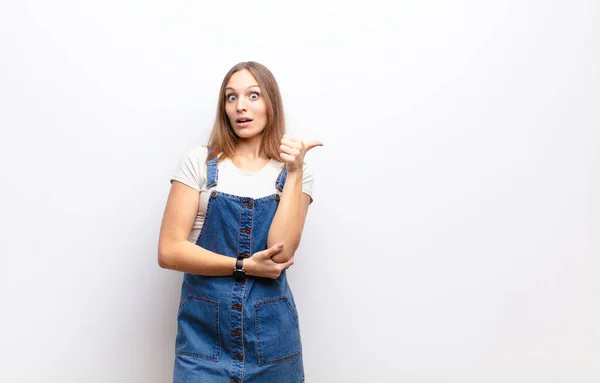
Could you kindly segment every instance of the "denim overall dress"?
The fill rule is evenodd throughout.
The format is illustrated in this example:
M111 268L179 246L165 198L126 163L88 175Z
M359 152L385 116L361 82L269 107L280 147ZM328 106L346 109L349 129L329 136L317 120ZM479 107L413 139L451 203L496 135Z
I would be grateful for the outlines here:
M284 270L277 279L248 276L245 281L237 282L231 276L215 277L185 273L182 285L175 350L174 383L304 383L304 375L301 340L297 310ZM216 156L207 163L207 188L210 194L205 220L196 244L215 253L235 258L239 256L248 257L267 248L267 238L270 226L276 211L287 174L284 166L274 185L273 194L257 199L220 192L217 187L218 175Z

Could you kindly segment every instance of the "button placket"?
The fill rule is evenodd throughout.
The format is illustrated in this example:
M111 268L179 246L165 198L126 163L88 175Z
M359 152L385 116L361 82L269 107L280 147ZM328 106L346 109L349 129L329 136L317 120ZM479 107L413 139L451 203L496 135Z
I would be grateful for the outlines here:
M230 317L231 328L230 326L232 369L229 377L230 381L235 381L240 379L244 367L245 359L243 324L245 297L244 292L252 280L244 279L233 283ZM255 204L253 199L245 197L239 200L240 218L238 230L239 230L238 257L247 258L251 256L252 248L252 242L254 211Z
M233 381L240 379L243 370L244 362L244 343L242 329L243 328L244 302L245 291L246 285L243 283L234 283L233 287L230 317L231 351L233 362L229 378Z
M232 329L231 334L237 337L241 337L242 335L242 334L241 330L233 330Z

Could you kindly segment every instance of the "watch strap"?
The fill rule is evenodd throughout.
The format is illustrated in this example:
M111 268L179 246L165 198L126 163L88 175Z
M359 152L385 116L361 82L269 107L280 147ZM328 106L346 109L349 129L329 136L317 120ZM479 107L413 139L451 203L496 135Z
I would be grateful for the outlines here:
M235 270L242 270L243 268L243 257L238 257L236 261Z
M247 276L247 275L243 267L243 263L244 257L238 257L236 261L235 267L233 271L233 276L235 281L241 282L245 280Z

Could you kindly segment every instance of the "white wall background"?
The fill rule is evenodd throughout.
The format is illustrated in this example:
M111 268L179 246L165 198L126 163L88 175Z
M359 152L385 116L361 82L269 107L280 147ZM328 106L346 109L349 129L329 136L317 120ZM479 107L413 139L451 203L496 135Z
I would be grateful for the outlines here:
M596 1L442 1L289 3L278 1L3 1L0 13L0 171L0 266L0 382L161 382L170 381L181 274L158 268L156 257L157 236L172 173L188 148L205 142L214 117L219 84L228 69L238 61L256 60L271 68L281 85L291 133L308 140L321 139L326 146L312 150L306 160L315 173L315 198L290 278L300 312L307 382L440 382L444 383L541 382L600 382L600 202L600 4Z

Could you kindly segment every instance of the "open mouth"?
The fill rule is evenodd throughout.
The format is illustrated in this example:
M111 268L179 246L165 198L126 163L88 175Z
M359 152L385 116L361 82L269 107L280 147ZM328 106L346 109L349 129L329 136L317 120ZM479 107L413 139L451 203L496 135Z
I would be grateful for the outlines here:
M250 119L251 118L238 118L240 119L236 119L236 122L241 124L242 123L248 123L254 120Z

